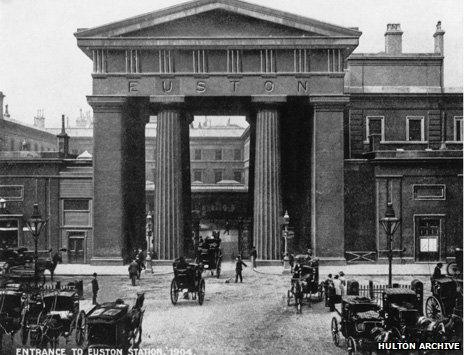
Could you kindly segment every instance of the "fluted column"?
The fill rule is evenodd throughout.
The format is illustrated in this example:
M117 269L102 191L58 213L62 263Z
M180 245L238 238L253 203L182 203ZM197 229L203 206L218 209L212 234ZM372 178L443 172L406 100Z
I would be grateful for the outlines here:
M256 120L255 172L254 183L254 227L253 229L254 241L258 254L258 258L266 260L277 260L281 257L280 252L281 234L279 220L281 214L281 188L279 122L279 116L277 108L271 106L267 107L265 106L257 110Z
M159 111L157 117L156 152L155 189L154 214L154 248L160 260L171 260L180 256L183 249L183 223L184 215L182 199L182 147L181 130L182 122L181 111L176 107L171 107L167 106Z

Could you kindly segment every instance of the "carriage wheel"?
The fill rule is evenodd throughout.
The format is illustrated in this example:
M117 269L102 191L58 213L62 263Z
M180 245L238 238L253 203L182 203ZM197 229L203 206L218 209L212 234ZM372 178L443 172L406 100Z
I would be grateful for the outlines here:
M216 275L217 278L221 277L220 276L221 270L221 260L219 260L217 264Z
M75 326L75 336L76 344L80 346L84 342L85 338L86 326L86 317L85 312L81 311L78 316Z
M443 318L443 311L440 302L434 296L430 296L427 300L426 302L425 309L426 316L433 319L437 320Z
M458 272L458 267L456 262L451 262L447 264L447 266L446 271L448 276L456 276Z
M347 340L347 348L348 354L353 355L351 354L356 354L357 350L357 346L356 341L353 337L349 337Z
M24 312L22 316L21 322L21 326L20 333L21 341L22 345L27 345L28 338L29 334L29 329L28 331L26 316L26 312Z
M340 343L340 336L339 331L337 318L333 317L331 323L331 327L332 339L335 345L336 346L338 347Z
M204 301L205 291L205 281L202 279L201 279L198 291L198 301L200 305L202 305Z
M177 305L176 304L178 300L179 292L179 288L178 290L177 284L174 278L171 283L171 287L170 291L171 301L173 305Z

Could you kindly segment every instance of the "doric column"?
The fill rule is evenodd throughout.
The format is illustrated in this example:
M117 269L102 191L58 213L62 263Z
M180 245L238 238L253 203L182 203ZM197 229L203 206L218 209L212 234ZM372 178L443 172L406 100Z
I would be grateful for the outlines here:
M156 152L155 186L154 209L154 248L160 260L171 260L176 258L183 254L184 220L183 196L182 161L182 115L180 109L177 105L162 105L157 115Z
M315 256L324 259L336 261L344 261L344 148L343 137L344 109L348 99L343 96L338 97L326 97L311 98L310 101L314 106L313 121L312 158L311 204L312 246Z
M254 241L258 254L258 258L266 260L276 260L280 259L281 232L279 220L282 213L281 208L281 186L280 155L279 124L279 113L276 105L262 104L258 108L256 115L256 132L254 176L254 217L253 221L254 225L253 230Z

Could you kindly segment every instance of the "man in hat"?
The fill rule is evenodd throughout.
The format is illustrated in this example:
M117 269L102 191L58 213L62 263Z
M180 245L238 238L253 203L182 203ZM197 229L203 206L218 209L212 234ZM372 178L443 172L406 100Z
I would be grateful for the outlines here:
M92 284L92 292L93 296L92 299L92 304L95 305L97 304L97 296L99 288L99 286L97 278L97 273L93 273L93 278L91 282Z
M240 279L241 284L243 279L242 276L242 266L248 267L247 266L242 260L240 254L236 259L236 270L235 283L237 283L238 279L239 277Z
M436 266L433 273L432 278L433 279L435 279L442 278L442 276L441 269L443 265L440 261Z
M134 259L129 265L128 269L129 275L130 280L131 278L132 286L136 286L136 280L138 275L139 267L137 260Z
M347 284L344 272L342 271L340 271L339 274L339 278L341 285L341 293L342 297L346 295L346 286Z

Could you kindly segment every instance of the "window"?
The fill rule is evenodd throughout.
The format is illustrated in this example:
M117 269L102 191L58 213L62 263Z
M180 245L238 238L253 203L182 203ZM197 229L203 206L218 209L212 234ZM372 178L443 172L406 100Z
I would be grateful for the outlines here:
M203 182L202 181L202 171L200 170L194 170L193 175L193 181Z
M446 199L445 194L445 185L428 184L426 185L413 185L413 191L414 199L419 200L442 200Z
M234 180L238 182L242 183L242 171L238 170L236 171L234 171Z
M381 141L385 141L384 126L384 117L382 116L367 116L366 119L366 142L369 142L369 136L373 134L380 134L381 136Z
M459 142L463 141L463 117L461 116L455 116L454 119L454 141L459 141Z
M216 183L217 183L222 180L222 171L214 171L215 184Z
M81 199L68 199L64 200L64 205L63 207L65 211L89 211L89 200Z
M194 160L201 160L202 158L202 153L201 149L195 149L194 152Z
M216 149L215 152L215 160L222 160L222 149Z
M234 149L234 160L239 161L242 159L242 154L240 149Z
M407 141L425 141L424 128L424 117L420 116L408 116L407 118L406 131L406 135Z
M0 197L4 198L7 201L22 201L23 199L23 186L21 185L0 185Z
M10 150L13 151L15 150L15 143L14 139L11 139L10 142Z

